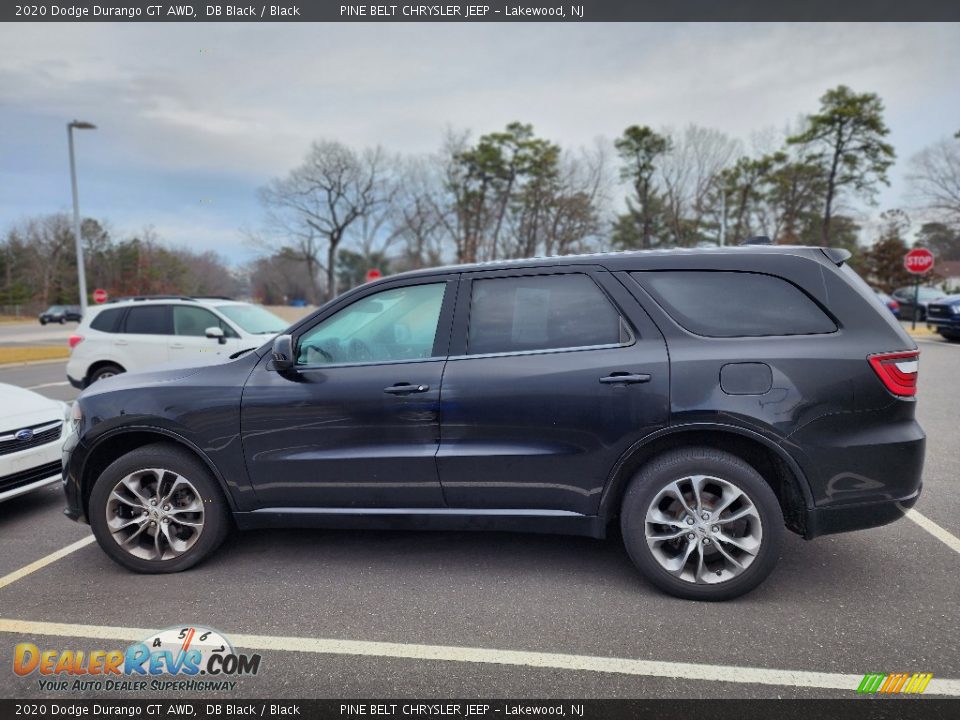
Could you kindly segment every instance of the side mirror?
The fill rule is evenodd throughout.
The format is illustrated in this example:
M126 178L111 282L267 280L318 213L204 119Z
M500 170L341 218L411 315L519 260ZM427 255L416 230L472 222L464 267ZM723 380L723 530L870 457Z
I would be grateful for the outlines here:
M226 343L226 339L225 335L223 331L220 327L213 326L206 328L205 333L205 337L212 339L217 339L221 345Z
M281 373L289 371L294 368L295 362L292 336L287 334L277 336L274 340L272 352L272 357L273 369Z

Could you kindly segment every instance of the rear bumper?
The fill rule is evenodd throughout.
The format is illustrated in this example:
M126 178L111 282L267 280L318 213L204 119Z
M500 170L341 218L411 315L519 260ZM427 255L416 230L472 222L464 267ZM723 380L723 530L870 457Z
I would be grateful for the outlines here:
M896 521L903 517L906 511L914 506L919 498L922 486L906 497L893 500L886 500L831 507L807 509L804 538L811 539L823 535L846 532L882 526Z

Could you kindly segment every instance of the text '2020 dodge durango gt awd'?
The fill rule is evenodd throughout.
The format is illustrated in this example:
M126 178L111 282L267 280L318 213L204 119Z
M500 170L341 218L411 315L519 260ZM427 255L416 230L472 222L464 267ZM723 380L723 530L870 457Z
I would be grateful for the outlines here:
M771 572L780 552L784 526L807 538L890 523L916 502L920 491L925 437L914 418L918 348L845 262L845 251L799 247L744 247L623 253L517 261L416 271L370 283L337 298L269 343L222 365L114 377L86 389L74 407L74 432L64 453L68 516L91 524L102 549L127 568L144 572L182 571L213 552L234 522L240 528L287 526L507 529L602 536L618 520L629 555L648 580L669 593L692 599L728 599L751 590Z

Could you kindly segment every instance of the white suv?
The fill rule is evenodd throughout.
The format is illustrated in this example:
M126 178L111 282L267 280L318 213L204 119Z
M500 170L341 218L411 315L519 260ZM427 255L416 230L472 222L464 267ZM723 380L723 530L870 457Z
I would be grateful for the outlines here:
M260 306L222 298L157 296L124 299L88 309L75 333L69 340L71 355L67 365L67 378L74 387L83 388L100 379L121 373L179 361L207 364L218 362L241 350L258 347L289 324Z

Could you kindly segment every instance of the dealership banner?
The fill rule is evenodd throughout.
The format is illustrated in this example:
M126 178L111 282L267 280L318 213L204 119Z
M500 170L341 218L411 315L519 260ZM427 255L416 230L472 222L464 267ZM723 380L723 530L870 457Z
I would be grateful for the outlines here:
M311 21L330 22L573 22L689 21L960 21L960 3L940 0L916 0L906 3L899 0L786 0L779 2L764 0L739 0L731 4L712 0L575 0L564 2L553 0L530 0L457 2L453 1L408 3L390 2L315 2L289 0L275 4L235 2L174 3L137 0L75 0L49 1L39 0L35 2L0 4L0 21L113 22L269 22Z
M243 701L234 699L184 700L65 700L0 700L0 718L96 718L103 720L138 718L177 720L212 720L222 718L305 718L311 720L426 720L514 719L537 717L598 720L698 720L750 720L754 719L803 720L810 718L841 718L845 720L916 719L954 719L960 716L960 700L932 699L920 701L895 700L481 700L396 699L392 700L257 700Z

